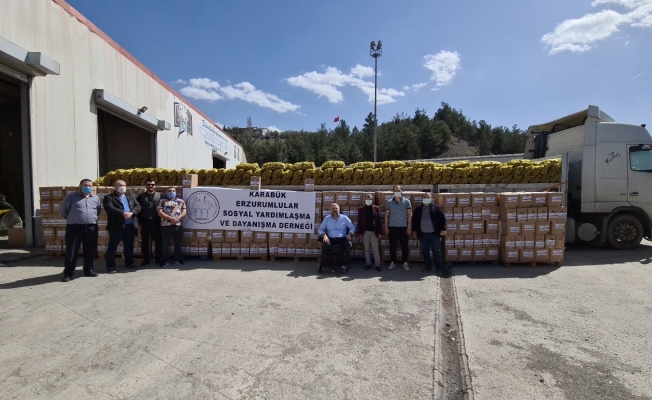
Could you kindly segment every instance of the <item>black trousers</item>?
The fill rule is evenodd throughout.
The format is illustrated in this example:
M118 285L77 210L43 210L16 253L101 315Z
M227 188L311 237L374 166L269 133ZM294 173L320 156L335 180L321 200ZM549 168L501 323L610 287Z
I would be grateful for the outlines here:
M182 260L182 255L181 248L183 236L183 226L178 226L175 225L171 226L161 226L161 245L162 249L161 258L161 264L165 264L169 261L170 251L170 239L172 238L174 242L174 252L176 261Z
M150 240L155 243L154 259L156 263L161 263L161 250L162 246L161 237L161 223L159 218L145 219L139 219L139 221L141 228L141 233L142 243L141 247L143 258L143 262L149 262L151 259L151 249Z
M93 270L93 263L95 251L97 243L98 233L97 224L67 224L65 235L66 249L64 263L64 275L72 277L75 271L78 254L80 247L83 243L83 256L84 260L83 269L85 274Z
M329 264L326 262L327 250L330 245L339 245L344 247L344 261L347 265L349 263L350 257L351 242L348 241L345 236L340 238L329 238L330 243L328 245L324 242L321 243L322 249L322 265Z
M402 254L402 263L408 262L409 253L408 242L407 227L394 227L390 226L389 229L390 258L391 262L396 262L397 245L397 241L399 241L401 246Z
M128 224L123 228L113 229L109 230L109 241L107 246L106 259L106 267L108 272L116 269L116 257L117 247L121 241L123 244L123 253L126 268L132 266L134 262L133 259L134 241L137 233L137 230L133 224Z

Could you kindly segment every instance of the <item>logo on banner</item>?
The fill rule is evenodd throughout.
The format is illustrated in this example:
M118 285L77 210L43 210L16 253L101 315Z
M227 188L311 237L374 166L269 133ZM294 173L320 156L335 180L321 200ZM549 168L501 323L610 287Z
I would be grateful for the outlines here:
M209 192L205 191L199 191L192 193L186 201L188 208L188 217L197 224L208 224L215 220L219 214L220 208L219 202L216 196Z

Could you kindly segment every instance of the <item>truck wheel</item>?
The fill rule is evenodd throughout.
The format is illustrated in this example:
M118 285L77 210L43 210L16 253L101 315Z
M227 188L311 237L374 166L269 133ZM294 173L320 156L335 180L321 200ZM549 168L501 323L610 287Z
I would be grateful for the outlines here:
M621 250L632 249L639 245L643 236L643 226L639 219L630 214L620 214L611 218L608 224L608 228L606 241L610 248Z

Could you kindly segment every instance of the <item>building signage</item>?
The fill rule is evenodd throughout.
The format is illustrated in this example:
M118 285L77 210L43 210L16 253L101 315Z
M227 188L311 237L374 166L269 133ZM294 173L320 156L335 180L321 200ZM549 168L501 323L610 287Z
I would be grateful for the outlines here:
M286 191L282 190L261 190L235 189L208 187L198 187L183 190L183 197L186 202L188 215L183 224L185 228L200 229L250 230L255 231L315 233L315 192Z

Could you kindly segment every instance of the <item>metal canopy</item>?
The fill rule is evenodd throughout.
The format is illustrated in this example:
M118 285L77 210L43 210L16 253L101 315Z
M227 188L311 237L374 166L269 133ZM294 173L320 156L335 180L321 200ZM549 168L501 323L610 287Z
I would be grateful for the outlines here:
M171 126L170 123L164 120L159 120L144 112L140 112L138 108L122 100L103 89L94 89L93 96L98 107L128 121L149 130L153 131L170 130Z
M44 76L50 74L59 75L60 71L60 64L47 56L41 52L31 52L1 37L0 38L0 62L10 68L20 73L30 76Z
M608 122L615 122L615 120L606 113L600 110L598 106L589 105L587 109L550 122L538 125L529 126L527 133L528 136L543 132L552 133L582 125L583 125L589 117L599 119L597 120Z

